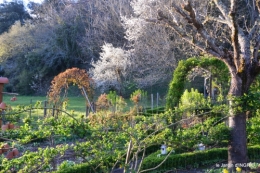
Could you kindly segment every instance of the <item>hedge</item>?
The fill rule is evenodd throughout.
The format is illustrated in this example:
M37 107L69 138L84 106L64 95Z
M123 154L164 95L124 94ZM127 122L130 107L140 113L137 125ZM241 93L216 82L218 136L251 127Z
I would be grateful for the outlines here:
M178 169L183 168L195 168L209 166L219 162L226 161L228 157L228 155L227 148L213 148L215 149L211 149L203 151L198 151L186 153L178 154L171 154L167 159L158 169L161 170L170 170L174 168ZM141 170L143 170L155 167L161 163L165 158L167 156L158 156L158 152L153 154L152 154L145 158L143 162ZM259 160L260 158L260 146L258 145L256 146L252 146L248 147L248 156L251 162L252 161Z
M227 148L213 148L215 149L211 149L203 151L198 151L186 153L178 154L171 154L167 159L156 171L157 172L174 169L174 168L178 169L193 168L201 168L212 165L219 162L226 161L228 157L228 155ZM97 167L98 163L90 165L91 164L85 163L81 163L83 164L79 164L72 167L66 168L66 170L59 170L55 172L58 173L73 173L77 172L84 173L102 173L101 169L93 171L93 167ZM158 165L164 160L166 156L159 156L157 155L161 152L157 152L152 154L145 158L142 165L141 170L143 170L156 167ZM260 145L255 145L257 146L249 146L248 149L248 154L250 161L260 160ZM107 168L110 169L112 168Z

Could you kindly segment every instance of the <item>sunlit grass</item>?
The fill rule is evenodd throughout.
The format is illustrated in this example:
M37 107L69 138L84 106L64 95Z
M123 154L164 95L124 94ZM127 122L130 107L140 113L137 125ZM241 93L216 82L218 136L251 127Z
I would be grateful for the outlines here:
M14 96L4 96L3 98L3 102L4 102L14 110L18 108L20 106L28 106L32 105L33 108L38 101L38 105L40 102L40 107L44 108L44 102L47 101L47 97L41 96L17 96L17 100L15 101L11 101L11 98ZM68 100L66 110L68 113L72 113L76 115L85 115L86 113L86 101L84 97L83 96L81 97L68 97ZM36 116L43 116L43 109L36 109L31 111L32 114ZM28 115L31 113L29 111L26 112L21 114L24 116ZM47 104L47 108L52 108L52 107Z

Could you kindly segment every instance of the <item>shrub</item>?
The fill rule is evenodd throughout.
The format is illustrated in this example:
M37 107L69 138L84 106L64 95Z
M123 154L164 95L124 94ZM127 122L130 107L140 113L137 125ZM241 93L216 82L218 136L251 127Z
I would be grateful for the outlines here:
M179 154L171 154L167 159L157 170L169 170L175 168L195 168L208 166L221 161L226 161L228 157L228 155L227 148L215 148L210 150L202 151L198 151ZM158 157L159 152L157 152L150 155L144 159L142 166L142 170L153 168L158 165L164 160L166 156L162 156ZM260 157L260 145L255 145L257 146L252 146L248 147L248 155L250 160L253 161Z

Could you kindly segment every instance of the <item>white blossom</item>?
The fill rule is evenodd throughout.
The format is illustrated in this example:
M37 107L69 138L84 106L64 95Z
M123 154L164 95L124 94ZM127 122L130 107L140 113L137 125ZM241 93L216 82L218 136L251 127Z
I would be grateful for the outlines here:
M122 83L124 79L127 74L127 69L130 64L127 51L126 51L121 48L116 48L112 46L114 45L107 43L105 43L102 47L102 51L100 54L100 58L101 59L96 62L92 62L93 69L90 69L90 73L96 84L101 90L103 92L110 89L111 88L113 88L119 91L122 89Z

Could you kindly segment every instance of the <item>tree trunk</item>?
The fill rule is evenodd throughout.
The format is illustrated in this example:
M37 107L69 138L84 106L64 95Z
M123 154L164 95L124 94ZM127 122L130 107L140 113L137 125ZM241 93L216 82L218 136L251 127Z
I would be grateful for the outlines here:
M248 162L247 151L247 145L246 124L246 112L237 112L237 110L234 110L240 105L234 105L233 100L232 98L229 103L230 109L229 125L230 129L230 139L228 149L228 166L229 170L234 172L236 167L239 167L246 171L246 166ZM242 91L247 87L243 87L243 84L246 84L244 80L243 83L241 78L235 74L231 75L231 84L229 94L234 97L238 97L244 95L242 94L248 91Z
M248 163L247 151L247 147L246 124L246 113L240 113L240 114L233 116L229 117L229 126L231 129L231 136L229 145L228 150L228 166L231 171L231 168L234 172L235 167L239 167L243 169L246 169L246 163Z

